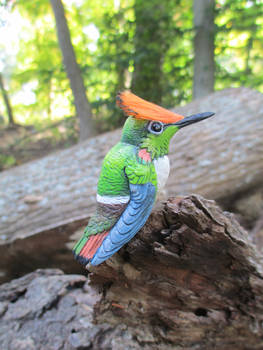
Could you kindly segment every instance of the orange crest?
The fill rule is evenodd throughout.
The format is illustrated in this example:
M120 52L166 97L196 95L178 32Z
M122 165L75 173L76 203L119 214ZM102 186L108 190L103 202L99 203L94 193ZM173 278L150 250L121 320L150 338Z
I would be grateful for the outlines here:
M160 121L164 123L174 123L184 118L184 116L174 113L168 110L153 103L147 101L143 99L128 91L118 93L116 100L117 105L123 110L126 115L131 115L139 119L143 119Z

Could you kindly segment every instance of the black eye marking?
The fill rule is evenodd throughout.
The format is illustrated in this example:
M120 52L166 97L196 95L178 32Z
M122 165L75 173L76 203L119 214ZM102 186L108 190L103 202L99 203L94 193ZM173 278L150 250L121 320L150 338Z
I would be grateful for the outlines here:
M161 134L163 131L164 127L162 122L156 121L151 121L148 126L148 131L154 134Z

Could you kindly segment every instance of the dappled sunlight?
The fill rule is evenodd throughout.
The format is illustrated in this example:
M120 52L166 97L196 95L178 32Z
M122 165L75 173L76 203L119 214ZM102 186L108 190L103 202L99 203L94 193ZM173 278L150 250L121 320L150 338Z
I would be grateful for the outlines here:
M185 1L184 5L165 3L161 13L157 5L153 2L138 6L135 0L117 0L89 2L85 0L71 0L64 2L66 18L74 51L86 91L85 93L92 115L92 120L99 132L113 129L121 125L124 120L115 107L115 95L119 90L130 89L153 101L161 102L164 107L172 108L177 105L184 105L193 98L194 65L196 56L194 42L195 34L192 1ZM57 36L55 21L50 2L43 0L32 2L9 2L8 6L1 6L0 38L0 70L16 123L30 125L40 129L69 117L77 115L74 102L75 98ZM263 19L259 14L263 6L260 1L247 1L218 0L215 4L214 62L215 60L214 85L215 90L231 87L247 86L263 92L263 66L261 57L263 52ZM0 112L2 123L7 124L8 118L4 100L0 97Z

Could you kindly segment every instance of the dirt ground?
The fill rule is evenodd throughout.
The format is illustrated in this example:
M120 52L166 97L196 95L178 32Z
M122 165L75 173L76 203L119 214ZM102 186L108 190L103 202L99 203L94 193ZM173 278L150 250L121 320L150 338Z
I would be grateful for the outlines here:
M77 124L75 118L69 118L67 119L38 130L32 126L22 126L18 125L12 126L0 126L0 171L8 169L17 165L20 165L29 161L40 158L56 150L67 148L78 142L78 133Z

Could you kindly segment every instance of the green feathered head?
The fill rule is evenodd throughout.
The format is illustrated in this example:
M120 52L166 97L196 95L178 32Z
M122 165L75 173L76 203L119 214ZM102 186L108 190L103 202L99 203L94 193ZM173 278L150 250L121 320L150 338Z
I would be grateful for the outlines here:
M146 149L151 155L152 159L158 158L168 154L170 141L173 136L180 128L197 122L212 116L214 113L209 112L193 115L188 117L184 117L138 97L130 92L126 91L117 95L117 104L129 117L124 124L121 141L127 143L134 145L142 149Z

